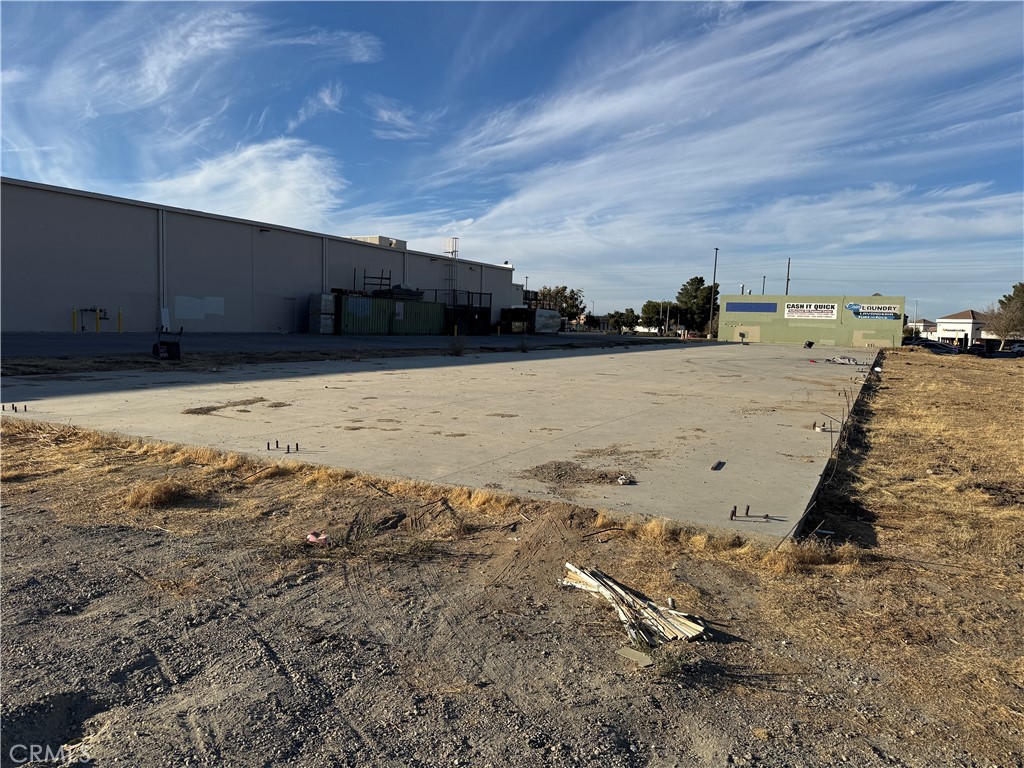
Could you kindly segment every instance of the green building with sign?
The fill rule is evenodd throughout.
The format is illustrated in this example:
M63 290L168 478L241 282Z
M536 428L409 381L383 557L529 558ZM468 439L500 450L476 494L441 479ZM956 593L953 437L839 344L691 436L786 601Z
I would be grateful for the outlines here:
M810 341L817 345L855 348L868 347L893 347L901 345L904 325L905 298L901 296L756 296L748 295L721 295L718 338L727 341L802 344Z

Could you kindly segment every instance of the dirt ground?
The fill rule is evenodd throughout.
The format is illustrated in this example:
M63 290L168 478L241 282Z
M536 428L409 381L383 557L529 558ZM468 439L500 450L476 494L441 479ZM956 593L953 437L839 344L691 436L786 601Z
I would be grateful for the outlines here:
M1024 445L1024 361L941 357L911 348L886 353L881 377L867 385L810 527L818 534L804 543L773 547L654 520L618 519L601 510L513 498L488 490L431 486L285 462L266 463L196 447L155 444L4 417L2 440L2 765L25 765L31 755L105 765L642 766L1021 766L1024 762ZM559 586L565 563L596 567L661 602L709 621L710 639L649 650L655 665L646 668L615 653L628 639L612 608L596 595ZM623 457L609 457L607 471L584 477L571 466L537 468L553 484L609 482ZM327 532L328 547L303 543L311 531Z

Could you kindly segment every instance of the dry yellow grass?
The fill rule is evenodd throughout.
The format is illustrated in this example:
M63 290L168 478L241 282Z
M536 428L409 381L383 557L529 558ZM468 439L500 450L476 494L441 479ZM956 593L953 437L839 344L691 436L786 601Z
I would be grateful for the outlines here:
M124 502L127 507L132 509L155 508L163 508L173 506L192 499L194 494L182 483L167 479L153 481L143 481L133 486L125 496Z

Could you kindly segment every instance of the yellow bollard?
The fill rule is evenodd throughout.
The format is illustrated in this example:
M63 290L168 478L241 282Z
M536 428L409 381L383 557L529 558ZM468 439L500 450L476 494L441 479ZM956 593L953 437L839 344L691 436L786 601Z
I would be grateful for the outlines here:
M120 307L118 307L118 315L117 313L118 321L118 334L122 334L122 312Z
M100 331L100 312L98 308L97 308L95 312L96 320L96 332L99 333Z
M73 334L77 333L77 308L73 306L71 315L72 319L72 330Z
M457 323L454 327L454 336L457 337L458 335L458 328Z

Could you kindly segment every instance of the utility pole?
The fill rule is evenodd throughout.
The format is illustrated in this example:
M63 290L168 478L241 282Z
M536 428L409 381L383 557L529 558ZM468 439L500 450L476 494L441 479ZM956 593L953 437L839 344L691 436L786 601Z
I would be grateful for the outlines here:
M785 295L788 295L789 290L790 278L790 272L791 258L787 258L787 271L786 284Z
M715 298L715 287L717 271L717 259L719 248L715 246L714 263L713 270L711 303L707 338L709 339L713 338L713 322Z
M763 276L762 287L762 295L765 295L766 276Z

